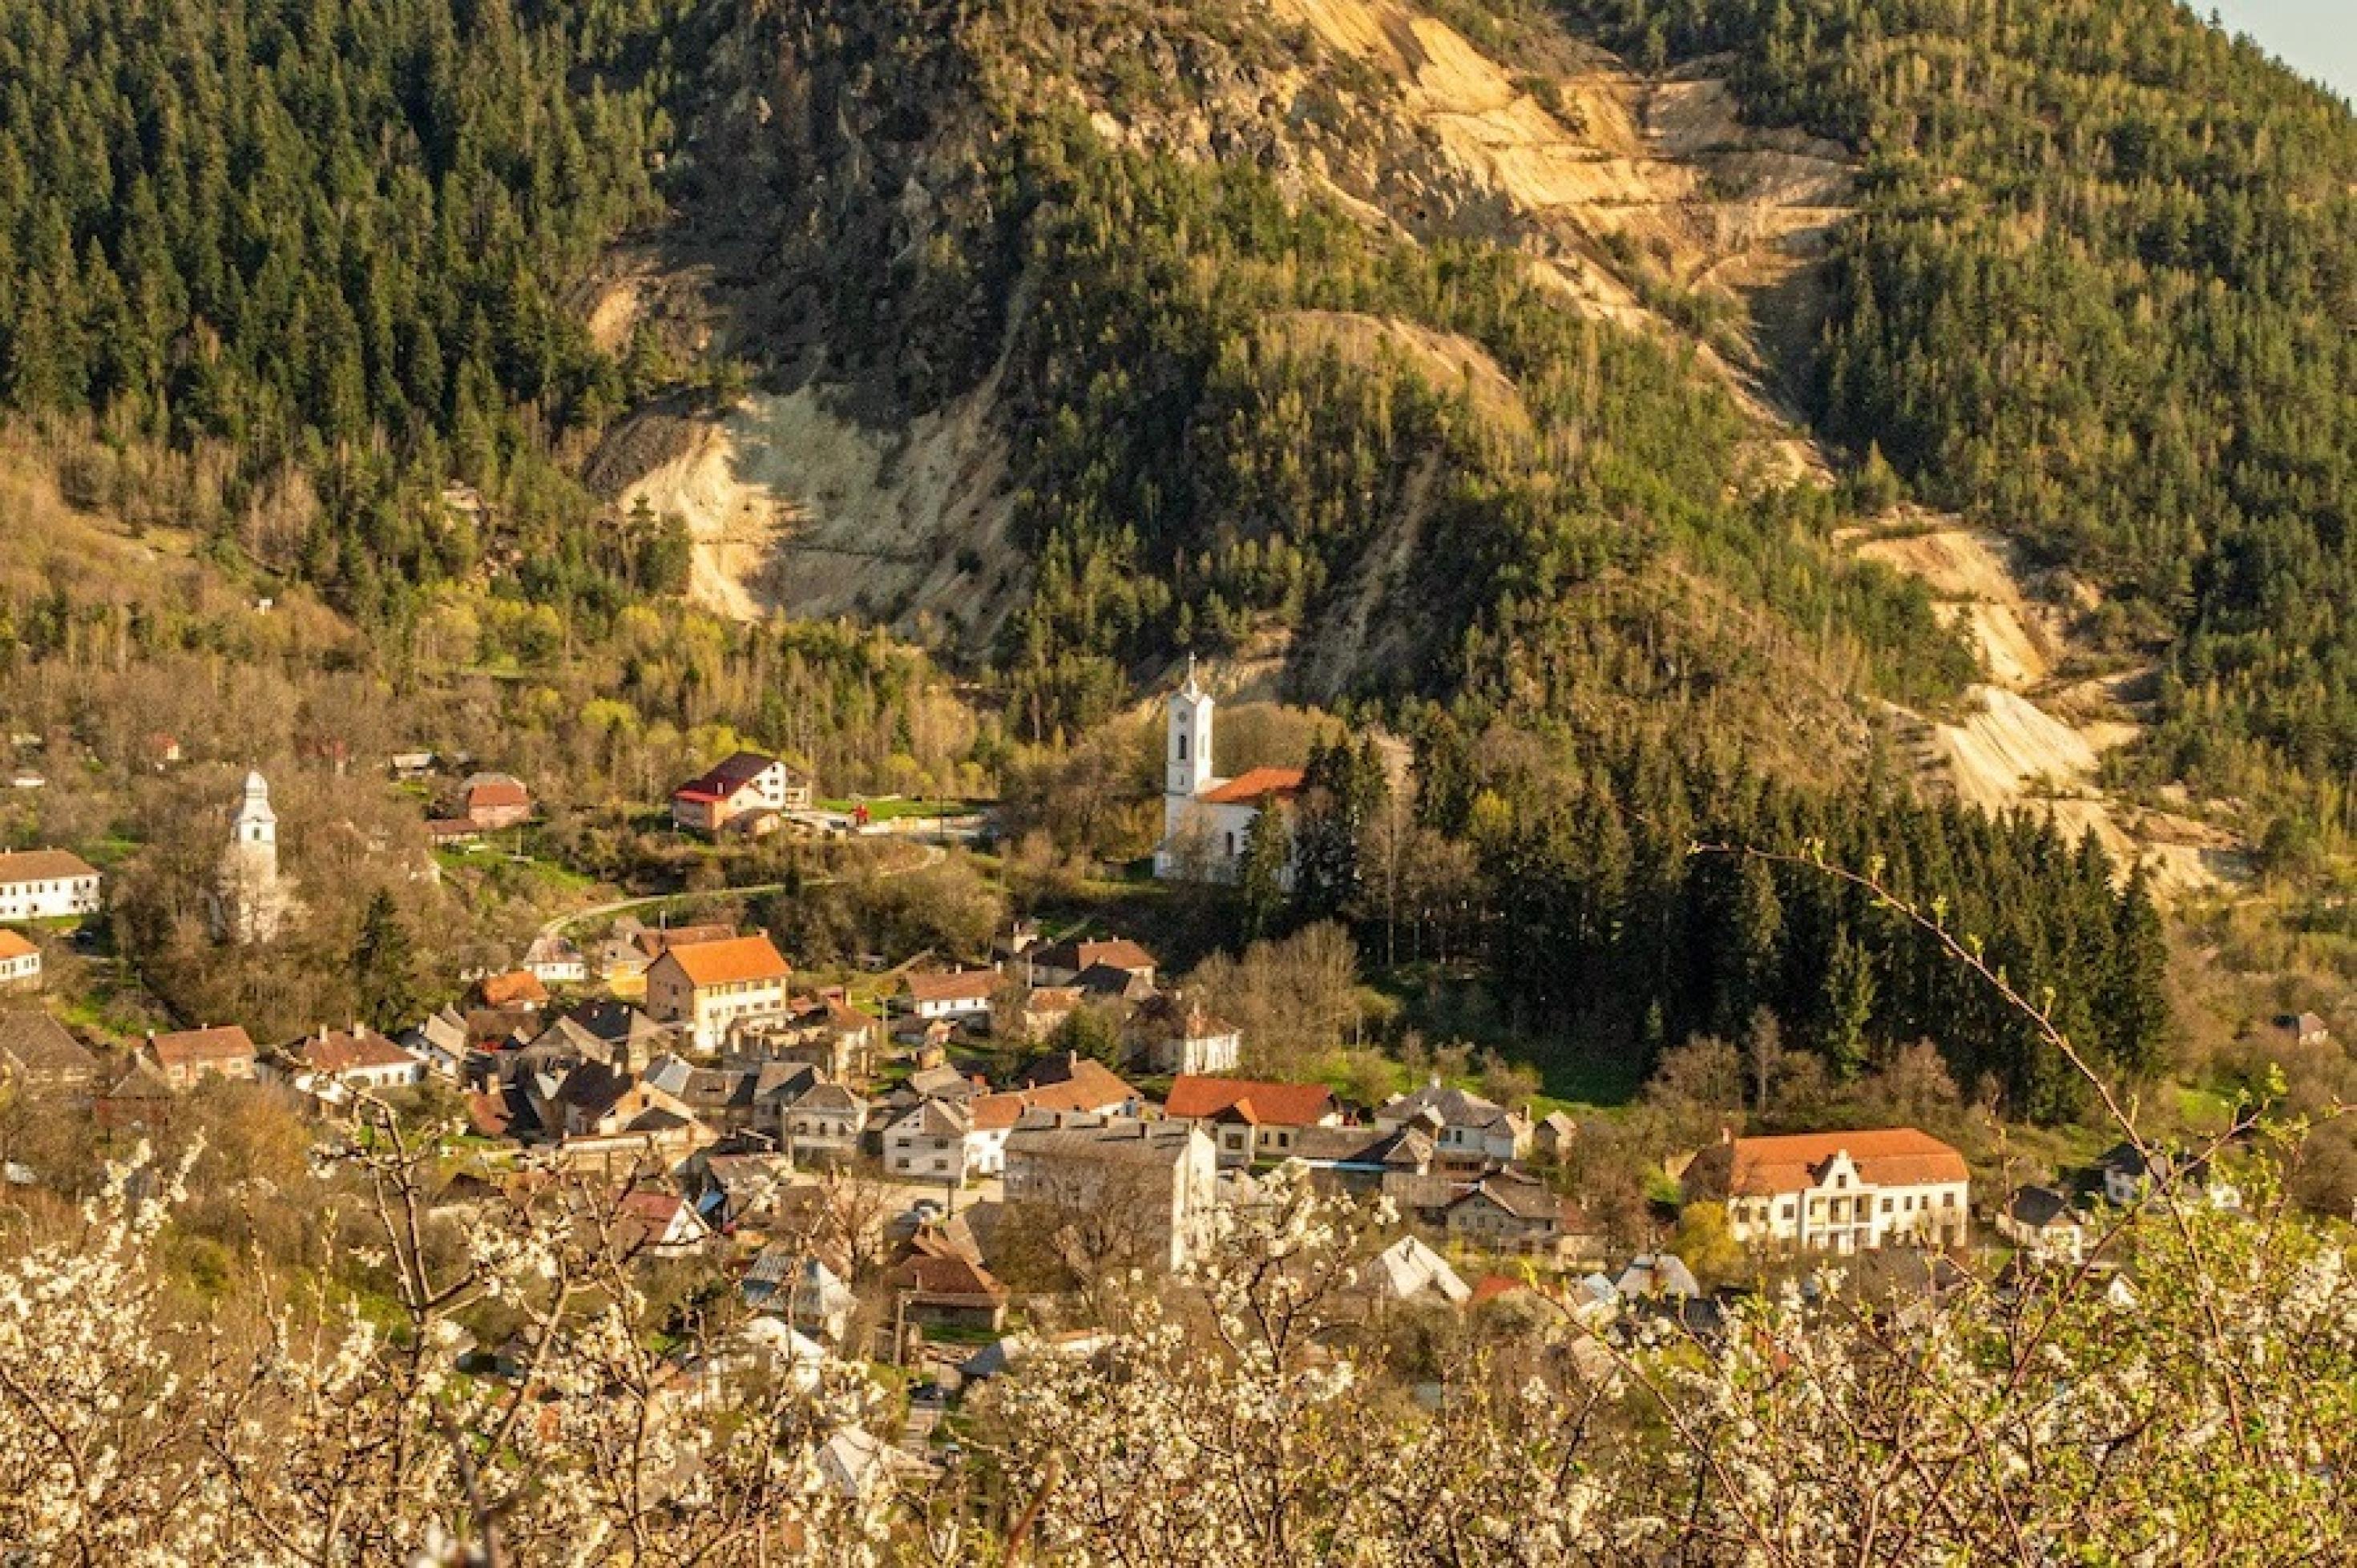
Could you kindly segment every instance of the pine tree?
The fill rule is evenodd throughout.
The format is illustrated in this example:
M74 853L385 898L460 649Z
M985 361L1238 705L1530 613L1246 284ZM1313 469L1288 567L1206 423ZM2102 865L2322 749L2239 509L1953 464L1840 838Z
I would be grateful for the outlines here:
M1247 832L1237 883L1240 933L1245 940L1255 940L1276 934L1287 906L1287 865L1292 857L1292 832L1284 810L1273 802L1255 816Z
M421 1010L416 956L412 936L390 891L380 888L370 899L351 956L360 1013L364 1021L382 1031L390 1032L414 1023Z
M2170 1019L2165 986L2169 955L2161 917L2151 894L2147 872L2139 865L2120 897L2115 914L2110 966L2101 989L2103 1027L2110 1058L2124 1071L2140 1077L2155 1073L2166 1064Z

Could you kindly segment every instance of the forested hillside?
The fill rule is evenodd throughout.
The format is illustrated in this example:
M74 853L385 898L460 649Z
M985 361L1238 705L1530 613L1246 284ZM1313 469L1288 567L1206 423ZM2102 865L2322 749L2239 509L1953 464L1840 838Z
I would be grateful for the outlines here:
M2123 664L2157 662L2159 725L2127 769L2264 802L2343 832L2357 736L2357 576L2349 533L2357 408L2357 133L2345 108L2160 0L2002 5L1954 0L1452 0L1452 4L782 3L146 5L76 0L0 10L0 392L16 415L209 456L187 522L269 574L306 579L371 626L414 627L422 585L476 576L604 638L624 603L687 583L680 528L601 502L577 481L592 443L630 412L737 389L735 364L814 395L886 447L923 419L966 417L999 472L1003 550L935 519L920 550L954 567L943 636L1034 739L1085 729L1182 647L1270 665L1309 699L1437 697L1605 734L1681 725L1734 731L1784 771L1837 773L1864 757L1875 698L1937 710L1973 672L1921 590L1836 542L1896 493L1878 451L1924 500L1985 520L2075 575L2074 632ZM626 234L705 295L717 334L590 334L591 284ZM1791 233L1795 290L1756 318L1739 280L1775 251L1688 242L1710 229ZM1731 81L1748 124L1678 132L1681 106L1709 71ZM1783 430L1759 395L1801 341L1812 431ZM1806 435L1823 435L1843 478L1787 460Z
M1850 654L1871 689L1931 703L1970 671L1964 651L1934 626L1921 591L1829 547L1843 501L1762 463L1758 425L1686 342L1615 324L1561 298L1512 247L1440 231L1415 242L1314 190L1254 97L1290 66L1346 77L1332 54L1271 16L1209 5L971 7L902 0L881 5L790 5L739 44L764 91L755 112L720 117L701 143L688 206L767 235L764 264L813 304L803 321L866 398L913 418L989 386L1013 455L1015 521L1031 593L998 657L1031 735L1091 723L1126 694L1131 672L1189 646L1208 652L1309 649L1340 626L1366 630L1325 695L1484 693L1560 712L1582 691L1674 708L1738 687L1752 724L1826 708L1815 660ZM1162 127L1195 115L1254 153L1227 158L1156 145ZM1139 76L1136 52L1173 62L1168 76Z
M1723 49L1751 113L1840 136L1870 158L1860 214L1836 234L1835 302L1818 371L1817 407L1828 432L1861 449L1871 440L1932 499L1974 512L2104 582L2111 598L2099 624L2118 644L2165 646L2164 726L2145 764L2155 778L2188 773L2220 789L2270 794L2297 771L2324 816L2348 827L2357 762L2357 129L2346 106L2166 0L1577 0L1577 10L1647 65Z
M629 541L583 529L589 504L561 467L567 435L597 426L634 394L626 369L594 349L564 292L624 224L652 218L675 36L689 7L676 0L587 5L394 0L382 4L68 0L0 5L0 396L24 415L88 417L114 440L219 445L234 477L220 521L264 566L306 578L371 619L401 610L414 587L470 572L488 553L527 561L541 595L563 601L599 578L630 590L649 585ZM315 514L275 508L250 521L252 498L287 465L304 469L324 500ZM494 497L495 536L436 501L446 481L463 477Z

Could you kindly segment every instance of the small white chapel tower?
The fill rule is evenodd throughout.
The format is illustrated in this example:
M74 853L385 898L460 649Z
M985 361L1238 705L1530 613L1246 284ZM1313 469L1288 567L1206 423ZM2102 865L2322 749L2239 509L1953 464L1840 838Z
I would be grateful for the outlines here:
M1167 747L1166 798L1187 801L1208 790L1215 781L1213 768L1213 729L1215 703L1198 681L1194 660L1190 654L1187 682L1169 698Z
M251 771L245 779L242 802L233 822L231 838L220 861L211 911L215 938L242 944L274 940L294 912L296 906L278 867L277 817L270 803L267 782L258 771Z

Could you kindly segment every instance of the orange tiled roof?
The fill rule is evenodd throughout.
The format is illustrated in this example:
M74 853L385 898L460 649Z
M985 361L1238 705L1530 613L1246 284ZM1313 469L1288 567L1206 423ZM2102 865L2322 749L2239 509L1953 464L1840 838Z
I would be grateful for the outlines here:
M954 1001L987 1001L1003 979L998 972L985 968L933 973L912 973L902 976L903 983L911 998L920 1003Z
M180 1067L250 1058L256 1053L248 1033L241 1026L228 1026L162 1034L153 1036L149 1046L157 1062L167 1067Z
M976 1131L996 1131L1013 1128L1028 1107L1029 1098L1026 1094L1010 1092L981 1095L969 1101L966 1107L971 1127Z
M479 983L479 993L486 1006L495 1008L527 1003L544 1003L549 999L547 991L537 976L528 970L518 970L505 973L489 976Z
M1137 1090L1093 1058L1077 1058L1072 1063L1069 1077L1061 1080L1033 1085L1023 1091L1023 1097L1034 1109L1062 1112L1092 1112L1138 1100Z
M296 1047L295 1054L312 1069L336 1074L358 1069L415 1065L416 1058L394 1042L373 1030L363 1027L357 1032L335 1031L307 1040Z
M1760 1196L1802 1190L1816 1185L1825 1162L1846 1152L1865 1182L1880 1187L1965 1182L1969 1175L1962 1155L1951 1146L1912 1127L1736 1139L1728 1191L1735 1196Z
M1301 769L1275 768L1257 768L1222 784L1199 798L1208 804L1254 804L1271 797L1284 799L1297 795L1302 788L1305 775Z
M1164 1110L1173 1119L1209 1119L1234 1107L1256 1125L1303 1127L1314 1125L1335 1110L1331 1090L1325 1085L1250 1080L1181 1074L1173 1079Z
M0 929L0 961L19 959L33 954L38 950L35 944L13 930Z
M791 972L791 967L766 936L757 935L705 942L672 946L665 950L664 958L678 964L691 984L698 987L750 981L784 980Z

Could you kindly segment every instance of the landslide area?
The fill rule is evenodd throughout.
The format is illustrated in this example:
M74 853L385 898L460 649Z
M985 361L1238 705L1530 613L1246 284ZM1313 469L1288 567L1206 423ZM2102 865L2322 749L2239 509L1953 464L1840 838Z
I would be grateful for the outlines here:
M668 410L623 425L591 467L607 493L683 517L696 543L695 596L729 616L854 614L977 657L998 646L1034 590L1040 540L1018 522L1028 389L1003 384L1039 267L1012 246L1017 193L992 188L1018 117L1074 116L1108 148L1192 166L1242 160L1267 172L1290 202L1340 212L1386 244L1510 253L1556 307L1657 340L1741 410L1751 483L1824 476L1825 461L1786 412L1785 389L1814 328L1815 271L1856 177L1837 145L1743 124L1721 74L1708 63L1654 79L1552 25L1449 7L1477 37L1408 0L1275 0L1267 7L1067 2L1031 6L780 5L717 45L714 94L686 150L681 220L653 251L637 242L582 304L603 340L673 324L682 349L753 364L761 385L726 406L685 419ZM1402 466L1380 519L1334 577L1339 629L1303 637L1296 687L1331 695L1401 653L1419 618L1386 616L1386 602L1415 588L1443 456L1428 452ZM1518 374L1480 344L1394 313L1326 309L1272 311L1262 334L1298 354L1394 365L1445 396L1467 395L1494 440L1528 442L1534 429Z

